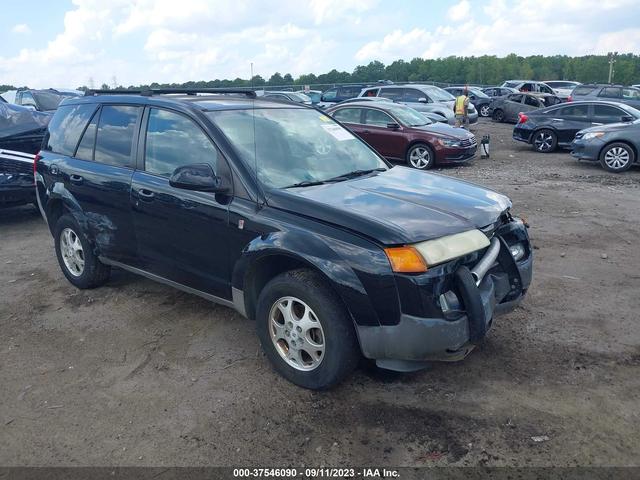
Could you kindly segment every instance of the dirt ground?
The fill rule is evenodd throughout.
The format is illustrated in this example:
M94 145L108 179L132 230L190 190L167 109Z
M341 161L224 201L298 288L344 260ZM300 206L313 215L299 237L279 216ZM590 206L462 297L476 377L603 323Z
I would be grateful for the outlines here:
M31 207L0 211L0 465L126 465L327 466L514 465L518 466L639 465L640 425L640 251L637 244L640 221L640 168L615 176L594 165L577 163L568 153L538 154L511 140L511 127L482 120L474 129L477 136L491 133L492 158L440 172L492 187L511 196L515 212L527 217L535 250L534 280L527 298L516 311L498 319L484 344L459 364L435 364L431 369L408 375L389 375L365 366L335 390L319 393L301 389L275 375L260 350L253 324L230 309L117 270L105 288L79 292L64 279L54 256L52 238L37 211Z

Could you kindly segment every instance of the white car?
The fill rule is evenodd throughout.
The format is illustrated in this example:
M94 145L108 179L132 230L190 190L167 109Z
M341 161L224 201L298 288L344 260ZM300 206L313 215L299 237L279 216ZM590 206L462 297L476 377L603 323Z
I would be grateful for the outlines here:
M576 86L581 85L580 82L561 80L554 80L550 81L545 81L544 83L551 87L557 94L562 95L571 95L571 93Z

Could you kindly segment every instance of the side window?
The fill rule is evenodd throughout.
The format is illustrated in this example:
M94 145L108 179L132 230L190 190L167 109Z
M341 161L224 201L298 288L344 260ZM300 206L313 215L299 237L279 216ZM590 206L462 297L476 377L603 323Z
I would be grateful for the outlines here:
M199 126L190 119L180 114L154 108L150 110L146 136L145 159L145 170L150 173L169 177L177 167L197 163L209 163L216 172L218 154L215 147Z
M362 95L364 97L376 97L378 94L379 89L375 88L373 89L369 89L364 91Z
M559 109L555 111L555 116L566 117L578 117L586 119L588 116L588 105L575 105L571 106L565 107Z
M537 107L541 106L540 105L537 98L527 95L526 95L524 99L524 103L527 105Z
M418 102L420 98L426 98L427 96L425 93L417 89L411 88L405 88L404 91L403 101L410 102Z
M390 116L383 112L378 110L369 109L365 109L365 124L375 126L386 127L390 123L396 123Z
M335 99L337 95L337 89L334 88L327 91L322 94L322 99L325 101L331 101Z
M607 105L594 105L594 118L619 118L627 114L621 110L615 107Z
M523 92L531 92L535 90L533 84L529 83L524 83L520 88L519 90Z
M357 124L361 123L361 109L357 108L344 108L335 112L333 116L338 121L346 123L357 123Z
M546 85L542 84L539 84L539 88L541 92L546 93L553 94L554 92L551 88Z
M96 104L82 104L80 105L71 105L59 107L48 125L48 132L45 149L57 153L68 156L73 156L80 137L96 108Z
M640 91L635 89L629 88L624 88L622 91L622 95L624 99L633 100L640 100Z
M96 112L93 116L82 137L76 153L74 157L85 160L93 160L93 156L97 126L99 116L99 112Z
M519 94L513 94L508 96L508 100L512 102L519 103L521 103L523 95Z
M30 92L24 92L21 97L20 104L24 106L32 106L37 108L37 105L35 100L33 96Z
M578 96L587 95L591 93L595 90L595 87L583 86L577 86L572 92L572 96Z
M403 95L403 90L405 89L399 88L386 88L381 90L379 94L380 97L388 98L394 100L401 100L401 99Z
M134 106L104 105L101 111L97 131L94 160L98 162L116 166L129 167L133 167L132 148L136 124L140 109Z
M361 88L359 87L354 87L348 86L346 87L342 87L338 89L338 97L346 99L350 98L357 97L361 90Z
M620 98L621 96L621 88L611 87L606 87L604 88L603 88L599 95L600 97L615 98Z

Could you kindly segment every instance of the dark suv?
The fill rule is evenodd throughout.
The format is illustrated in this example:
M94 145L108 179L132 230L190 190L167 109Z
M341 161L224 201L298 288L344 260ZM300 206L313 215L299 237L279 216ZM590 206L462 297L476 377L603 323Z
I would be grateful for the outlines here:
M52 233L58 262L66 278L79 288L97 287L108 280L111 267L120 267L230 307L256 321L257 332L266 355L280 374L306 388L326 388L342 380L357 364L362 354L386 368L404 371L422 368L428 360L461 360L485 335L495 316L513 309L523 298L532 276L532 252L524 222L511 215L509 198L473 184L404 167L394 167L330 117L306 106L256 97L253 92L208 90L209 95L178 95L168 90L121 94L94 94L65 101L54 115L41 151L34 160L39 205Z

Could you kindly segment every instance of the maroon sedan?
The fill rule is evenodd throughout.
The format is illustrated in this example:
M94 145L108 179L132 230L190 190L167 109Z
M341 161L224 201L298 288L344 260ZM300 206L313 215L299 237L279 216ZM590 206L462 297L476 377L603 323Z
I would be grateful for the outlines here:
M406 162L413 167L419 169L427 169L435 165L461 163L468 161L476 155L477 143L474 135L464 129L433 122L412 108L402 105L386 102L353 102L328 108L326 113L333 117L366 142L380 154L389 160Z

